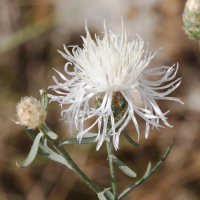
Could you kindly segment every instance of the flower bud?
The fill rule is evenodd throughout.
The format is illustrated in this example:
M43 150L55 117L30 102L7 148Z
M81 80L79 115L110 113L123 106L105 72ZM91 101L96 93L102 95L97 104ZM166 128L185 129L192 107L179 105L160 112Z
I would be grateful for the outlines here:
M188 33L189 38L193 39L200 40L200 0L187 0L186 5L185 3L185 8L182 16L183 18L184 25L184 29L186 33L187 35Z
M46 117L46 113L45 108L38 100L32 97L25 97L21 99L21 100L17 105L17 114L19 121L16 123L26 126L31 129L33 129L39 127L44 121Z

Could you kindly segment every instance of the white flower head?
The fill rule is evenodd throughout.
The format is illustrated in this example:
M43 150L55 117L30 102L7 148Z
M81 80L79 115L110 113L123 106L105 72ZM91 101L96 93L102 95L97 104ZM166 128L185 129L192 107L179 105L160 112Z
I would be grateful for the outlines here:
M174 100L182 103L178 98L170 97L165 97L180 85L181 79L174 80L178 69L178 64L171 67L165 66L158 68L153 68L146 70L148 65L155 54L148 53L148 44L144 47L144 42L138 35L136 40L128 41L128 36L122 19L122 31L121 35L116 35L110 31L108 33L104 20L104 36L102 40L95 34L95 41L92 39L86 24L86 38L82 37L83 41L83 50L77 46L72 46L72 55L64 45L65 53L58 51L64 58L68 60L64 68L66 73L72 76L70 80L56 70L57 72L64 81L64 83L59 83L57 79L53 77L56 84L49 87L56 91L60 96L50 95L51 101L58 101L61 106L66 104L70 105L68 109L63 110L61 113L62 117L70 124L70 132L73 122L79 131L78 138L81 142L82 136L87 132L96 124L98 125L97 146L97 151L108 135L108 132L112 132L113 138L113 143L116 150L119 144L119 137L121 132L126 126L131 119L135 125L139 137L139 127L135 115L135 113L146 121L146 126L145 137L148 138L150 125L157 128L164 127L159 124L160 120L169 127L170 125L167 121L166 115L168 112L163 113L158 106L155 99L168 100ZM121 95L126 105L122 116L117 120L115 120L115 112L113 108L113 99L116 94ZM133 103L132 92L138 92L141 94L144 106L143 108L138 107ZM83 129L83 122L97 115L97 120L86 130ZM101 103L95 108L89 106L89 102L92 97L101 97ZM151 76L163 76L157 81L149 81L144 79L142 75ZM68 72L68 65L74 65L74 72ZM166 88L166 92L158 92ZM168 82L164 87L163 82ZM108 131L108 126L111 131Z

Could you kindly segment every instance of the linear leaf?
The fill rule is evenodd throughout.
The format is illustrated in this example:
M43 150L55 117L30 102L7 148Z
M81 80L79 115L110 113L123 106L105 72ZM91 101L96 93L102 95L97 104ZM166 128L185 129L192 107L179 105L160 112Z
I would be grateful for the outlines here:
M48 155L50 156L46 156L50 159L65 165L66 166L70 169L71 169L71 166L67 163L63 157L56 153L51 149L47 146L47 140L45 137L43 143L40 142L39 144L39 148L41 148L46 154L46 155L50 154ZM35 135L32 130L31 130L26 127L24 127L26 132L27 132L28 136L34 141L36 136Z
M44 122L41 126L42 130L52 139L57 139L58 135L51 130Z
M90 137L88 138L82 138L81 142L79 143L79 139L78 141L77 138L70 138L60 141L60 145L66 144L88 144L93 143L98 141L95 141L96 137Z
M50 153L43 153L39 151L38 150L37 155L38 155L42 157L49 157L50 155Z
M71 167L68 163L63 157L56 153L51 149L48 147L47 143L47 139L45 138L44 137L43 144L40 143L40 147L44 152L48 154L48 153L51 155L47 156L49 159L50 159L65 165L70 169L71 169Z
M112 200L114 200L114 196L113 195L110 191L111 190L107 190L106 193L107 196Z
M163 157L157 164L153 169L148 176L150 176L158 170L162 165L166 159L170 152L173 145L173 142L168 149Z
M97 135L97 133L92 133L88 132L86 133L81 137L85 138L92 137L96 137ZM77 136L79 132L80 131L76 131L72 132L73 135Z
M110 190L110 188L107 188L102 191L103 192L98 193L98 196L99 200L107 200L107 199L104 195L104 193L108 193L106 192Z
M147 168L146 172L145 173L142 178L146 178L149 174L151 169L151 162L149 162Z
M30 129L28 129L25 125L24 128L29 137L34 141L36 136L35 136L34 132Z
M72 134L76 136L78 135L79 131L73 131Z
M127 132L123 130L122 132L125 137L129 143L137 147L141 147L141 146L131 139L131 137L126 133Z
M135 177L138 175L134 172L121 161L116 157L113 155L110 157L114 160L112 161L116 163L114 164L118 164L117 165L121 171L122 171L127 175L131 177Z
M48 96L46 91L42 90L39 90L42 92L41 99L41 103L45 108L46 110L48 106Z
M150 161L147 167L147 169L145 173L141 179L135 183L130 186L119 195L119 200L123 200L132 190L140 185L144 182L154 173L160 168L166 159L170 152L173 145L173 142L168 149L165 154L162 158L153 169L150 173L151 164Z
M16 165L19 167L26 167L31 164L35 157L37 153L39 145L40 140L43 135L44 134L40 132L37 136L36 136L30 151L27 157L24 162L23 162L19 165L16 161Z

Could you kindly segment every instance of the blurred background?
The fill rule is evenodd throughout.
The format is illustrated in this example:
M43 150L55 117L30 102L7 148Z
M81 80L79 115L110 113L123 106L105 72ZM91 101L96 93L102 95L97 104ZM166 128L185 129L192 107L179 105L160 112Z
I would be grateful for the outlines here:
M182 14L186 0L142 0L138 1L132 0L85 0L81 1L75 0L60 0L56 1L50 0L0 0L0 7L0 113L0 200L55 200L97 200L96 196L90 188L72 172L63 165L38 156L28 168L17 168L15 161L22 162L26 157L31 147L32 142L21 126L15 124L12 119L16 120L16 105L23 96L33 96L39 99L39 89L45 89L54 84L52 76L56 74L53 68L63 72L66 61L56 50L63 50L63 44L83 46L80 35L85 36L85 19L87 19L88 27L92 35L96 34L103 37L103 20L106 19L108 29L117 34L121 32L121 15L124 19L125 27L129 34L136 38L135 34L139 34L145 41L150 43L149 49L154 52L162 46L162 49L151 62L149 67L170 66L178 62L180 67L177 76L182 78L182 85L170 95L181 99L185 104L184 106L176 102L164 101L157 101L163 111L172 110L168 115L169 121L173 128L166 127L160 131L152 130L148 139L144 139L145 122L139 118L141 137L139 143L141 148L131 146L125 139L123 135L120 136L120 149L114 154L138 174L137 178L129 178L116 168L117 174L118 189L120 193L131 184L141 178L144 173L150 159L154 167L161 158L173 140L174 145L164 165L148 180L130 193L125 199L130 200L200 200L200 129L199 125L200 115L200 75L200 55L198 42L188 39L183 30ZM65 146L68 152L84 172L102 189L110 186L110 178L105 143L97 153L95 149L95 144L90 145L73 145ZM46 122L59 136L59 140L70 137L67 124L60 120L60 108L57 103L53 102L49 106ZM137 140L137 135L134 126L130 123L126 130L133 139ZM93 131L97 130L96 126Z

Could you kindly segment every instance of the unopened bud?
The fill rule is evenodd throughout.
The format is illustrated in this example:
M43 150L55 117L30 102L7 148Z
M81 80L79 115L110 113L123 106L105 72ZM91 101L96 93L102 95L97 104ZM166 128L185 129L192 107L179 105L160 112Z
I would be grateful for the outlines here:
M183 14L184 29L186 33L187 35L188 33L189 38L193 39L200 40L200 0L187 0Z
M189 0L186 2L186 6L190 11L194 11L192 12L198 11L198 9L200 2L199 0Z
M17 114L19 121L16 123L26 126L31 129L33 129L39 127L44 121L46 117L46 113L45 108L38 100L32 97L25 97L21 99L21 100L17 105Z

